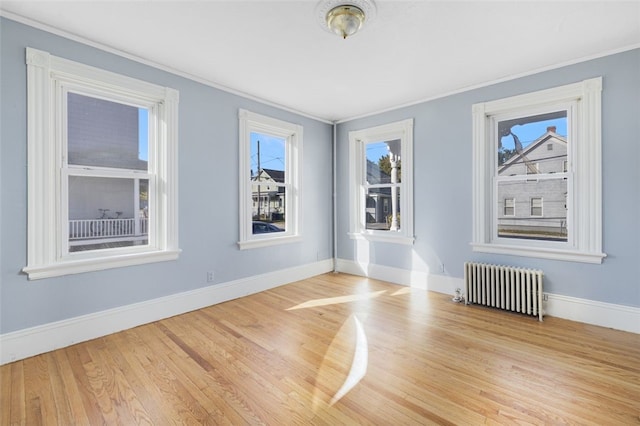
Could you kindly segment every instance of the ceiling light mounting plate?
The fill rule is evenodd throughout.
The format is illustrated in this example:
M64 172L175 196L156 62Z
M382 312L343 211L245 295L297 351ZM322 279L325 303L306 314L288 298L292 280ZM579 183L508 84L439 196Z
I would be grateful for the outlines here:
M357 13L358 8L363 14L361 26L368 24L375 18L377 10L373 0L321 0L316 7L316 15L319 25L327 32L333 33L336 31L328 26L330 12L334 15L339 14L338 10L342 7L351 7ZM345 34L342 38L346 38ZM359 27L355 30L358 31Z

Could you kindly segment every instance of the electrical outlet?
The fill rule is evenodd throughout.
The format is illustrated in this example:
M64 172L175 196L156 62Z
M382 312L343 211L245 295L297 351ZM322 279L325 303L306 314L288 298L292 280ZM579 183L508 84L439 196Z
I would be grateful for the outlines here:
M213 282L214 280L214 272L212 271L208 271L207 274L207 282Z
M439 266L439 271L440 273L444 273L445 272L445 268L444 263L440 263Z
M548 301L548 295L547 293L543 293L543 301Z

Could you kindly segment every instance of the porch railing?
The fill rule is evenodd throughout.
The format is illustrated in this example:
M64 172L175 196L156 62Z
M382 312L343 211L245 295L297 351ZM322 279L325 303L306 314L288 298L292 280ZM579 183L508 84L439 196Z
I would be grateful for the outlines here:
M117 219L89 219L69 220L69 240L72 241L92 239L105 239L129 237L138 237L148 235L148 218L119 218Z

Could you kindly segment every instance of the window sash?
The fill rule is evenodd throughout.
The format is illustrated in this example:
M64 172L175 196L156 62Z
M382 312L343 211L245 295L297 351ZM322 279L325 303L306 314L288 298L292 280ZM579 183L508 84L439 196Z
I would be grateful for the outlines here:
M155 213L157 209L156 201L158 197L156 195L156 176L153 174L133 170L113 169L103 169L105 168L94 169L74 167L68 167L61 170L60 215L60 221L59 225L60 233L60 255L61 259L79 257L90 257L91 253L81 252L83 253L70 251L69 239L66 235L66 231L71 220L69 210L70 197L69 178L74 177L103 178L107 179L144 180L148 180L148 209L149 213L147 226L148 240L147 244L134 247L131 246L115 248L111 251L132 251L147 250L153 247L157 247L157 230L155 226ZM96 210L94 219L100 213ZM134 210L134 218L137 219L136 213ZM111 210L111 214L116 213Z
M110 93L91 87L87 87L73 83L59 82L57 92L59 96L57 101L61 106L58 116L59 127L61 131L61 144L62 154L59 166L61 172L60 191L60 209L59 238L60 256L61 260L83 257L99 256L99 252L92 250L77 252L70 251L70 242L66 232L70 221L69 212L69 178L73 176L115 179L148 179L149 185L150 216L149 220L147 244L140 246L113 247L110 252L127 252L145 250L152 248L158 249L154 215L157 210L155 205L156 175L153 171L157 169L155 162L156 155L152 155L156 150L158 133L155 126L158 122L156 114L158 110L158 103L150 103L135 96L127 96L121 93ZM147 170L88 165L80 163L69 164L68 159L69 136L68 131L70 118L68 104L70 93L127 106L135 108L145 108L148 112L147 147L148 153Z
M577 117L579 113L579 100L572 99L555 102L547 102L542 105L529 104L493 114L487 114L485 119L489 126L488 139L486 146L494 155L491 169L493 183L490 187L489 196L493 201L488 207L491 226L490 243L495 245L518 246L528 245L538 248L548 247L553 249L576 250L575 234L572 229L574 222L572 215L573 204L568 203L566 224L567 240L551 241L541 238L535 238L524 240L504 237L500 235L498 223L504 212L498 209L499 184L509 182L521 182L535 185L546 180L554 180L563 178L567 180L567 193L572 195L567 198L572 199L578 195L573 192L573 176L571 172L548 173L539 173L540 165L539 160L530 160L538 173L532 173L527 166L524 174L508 175L499 175L498 158L498 126L500 122L566 111L567 129L566 141L567 145L567 157L570 161L575 152L575 147L577 131ZM529 217L541 217L541 215L531 215L533 208L529 206Z

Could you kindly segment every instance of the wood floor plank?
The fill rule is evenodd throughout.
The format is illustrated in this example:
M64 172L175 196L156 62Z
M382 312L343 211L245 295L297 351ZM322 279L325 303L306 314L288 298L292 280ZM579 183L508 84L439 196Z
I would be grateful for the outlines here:
M63 374L59 369L59 365L57 362L58 353L54 352L45 354L47 365L48 376L56 412L56 420L61 424L72 425L76 423L71 407L69 396L66 391L66 387L64 384Z
M230 380L214 368L210 373L202 369L202 365L191 359L172 341L168 339L166 348L161 346L164 335L157 326L157 323L145 328L148 333L146 341L149 346L157 356L161 362L186 383L192 383L209 398L208 411L217 415L221 412L224 419L230 419L232 424L257 423L257 419L246 409L241 398L237 396Z
M0 367L0 424L18 424L146 424L251 425L425 424L535 424L628 425L640 423L640 335L548 317L542 323L531 317L452 302L449 296L350 275L330 273L153 323Z
M42 424L45 419L54 419L57 423L57 412L51 389L50 376L47 359L51 354L44 354L30 358L24 361L24 386L25 390L26 424Z
M93 392L91 386L85 365L91 362L90 358L87 352L86 347L89 342L79 344L60 350L65 352L69 360L69 364L72 369L73 377L67 377L64 379L75 383L78 394L75 395L81 399L84 412L89 420L89 424L102 424L106 423L106 419L104 418L101 410ZM74 392L73 387L68 390L69 393Z
M22 364L14 362L11 366L5 369L0 369L0 395L2 399L2 403L0 409L2 409L1 424L21 424L20 419L24 419L25 415L24 399L24 376L22 370Z
M82 393L74 376L73 368L70 363L67 350L61 350L52 352L58 369L59 378L51 377L52 382L56 381L57 383L54 387L54 391L56 395L61 394L65 396L68 400L68 408L70 411L71 420L70 424L79 426L83 425L92 424L84 407L84 402L82 397Z

